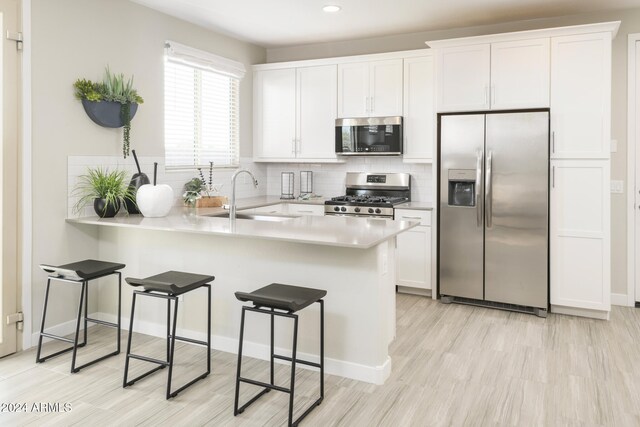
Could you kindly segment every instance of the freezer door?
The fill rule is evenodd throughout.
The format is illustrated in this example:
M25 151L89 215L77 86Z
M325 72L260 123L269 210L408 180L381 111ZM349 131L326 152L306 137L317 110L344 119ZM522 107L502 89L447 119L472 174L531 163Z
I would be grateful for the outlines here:
M483 163L485 130L485 115L478 115L445 115L441 117L440 128L440 166L439 235L439 290L441 295L483 299Z
M548 215L549 161L549 112L524 112L503 114L488 114L486 120L485 201L485 300L547 309L548 303Z

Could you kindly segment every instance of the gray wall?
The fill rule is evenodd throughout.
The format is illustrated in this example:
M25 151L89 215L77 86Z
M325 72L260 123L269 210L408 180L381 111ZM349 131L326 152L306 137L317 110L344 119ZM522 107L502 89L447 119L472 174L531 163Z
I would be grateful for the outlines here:
M640 8L622 11L603 13L594 13L547 19L515 22L496 25L407 34L342 42L313 44L307 45L267 49L267 62L274 62L375 53L425 48L424 41L524 30L620 20L622 22L619 33L613 43L612 96L612 139L618 140L618 152L612 154L611 179L625 181L625 194L611 194L612 212L611 218L612 228L612 293L627 294L626 270L627 266L626 191L629 185L626 181L627 155L627 35L633 33L640 33Z
M241 156L252 156L252 77L249 65L266 61L266 53L263 48L232 39L124 0L32 0L32 123L33 234L32 287L33 330L38 328L46 276L36 267L40 263L56 264L97 256L97 230L91 227L83 228L66 224L67 206L67 155L121 155L121 131L102 128L91 122L84 112L80 102L74 99L72 84L77 78L100 79L107 63L112 71L135 75L135 85L145 100L132 123L131 146L142 156L163 156L163 45L167 38L245 63L248 72L241 84ZM57 324L73 318L76 294L65 285L56 286L57 295L50 306L50 323Z

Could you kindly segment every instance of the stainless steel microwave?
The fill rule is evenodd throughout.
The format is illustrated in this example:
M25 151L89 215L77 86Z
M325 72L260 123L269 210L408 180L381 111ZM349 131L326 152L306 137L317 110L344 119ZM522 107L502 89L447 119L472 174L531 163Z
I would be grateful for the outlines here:
M335 142L336 155L382 155L389 156L403 154L403 140L402 117L397 116L395 117L385 117L336 119Z

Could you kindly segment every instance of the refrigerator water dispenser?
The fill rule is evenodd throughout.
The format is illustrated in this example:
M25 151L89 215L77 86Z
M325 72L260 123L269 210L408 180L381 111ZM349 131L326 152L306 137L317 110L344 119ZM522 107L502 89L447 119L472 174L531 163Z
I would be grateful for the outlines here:
M476 170L470 169L450 169L448 172L448 206L471 207L475 207L476 203L475 196L475 188Z

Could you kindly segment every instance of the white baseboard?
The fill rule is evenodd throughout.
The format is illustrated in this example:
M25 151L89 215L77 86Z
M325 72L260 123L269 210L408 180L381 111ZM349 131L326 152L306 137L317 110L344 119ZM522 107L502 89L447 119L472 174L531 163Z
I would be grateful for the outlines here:
M633 306L636 304L630 304L629 301L627 294L623 294L613 293L611 295L611 303L612 305L623 306Z
M551 312L555 314L559 314L576 316L592 318L602 320L609 320L610 315L610 311L605 311L588 309L580 308L551 305Z
M383 384L390 375L392 366L390 357L382 364L374 367L325 357L325 373L379 385ZM166 325L140 320L136 320L134 326L134 332L159 337L166 337ZM211 339L212 349L229 353L237 354L238 346L238 339L212 334ZM247 356L262 360L269 360L269 345L245 341L242 353ZM50 333L62 335L72 334L75 330L75 320L46 329ZM206 333L178 328L177 334L198 340L206 341ZM94 313L90 316L96 319L116 323L116 315L105 313ZM319 362L319 355L298 352L298 358L314 362ZM125 330L129 324L129 317L121 317L121 323ZM276 348L276 352L287 355L288 349ZM38 333L34 333L32 342L37 344ZM316 369L300 364L298 366L305 369ZM285 362L276 361L280 364Z
M397 288L399 293L402 293L422 296L431 297L432 295L432 290L430 289L426 289L406 286L402 285L398 285Z

